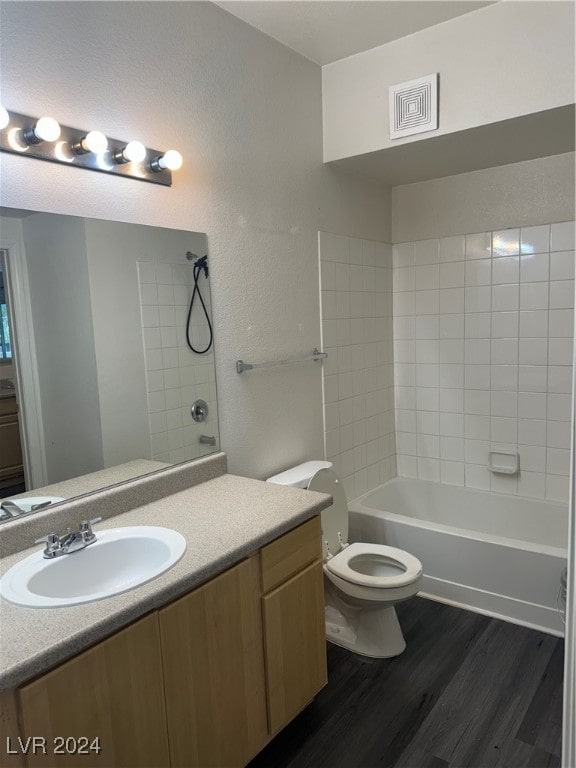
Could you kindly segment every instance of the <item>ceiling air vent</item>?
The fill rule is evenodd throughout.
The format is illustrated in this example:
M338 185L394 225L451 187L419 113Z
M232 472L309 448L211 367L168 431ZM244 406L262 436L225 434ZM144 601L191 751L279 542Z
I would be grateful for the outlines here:
M390 140L438 129L438 72L427 76L395 85L389 87Z

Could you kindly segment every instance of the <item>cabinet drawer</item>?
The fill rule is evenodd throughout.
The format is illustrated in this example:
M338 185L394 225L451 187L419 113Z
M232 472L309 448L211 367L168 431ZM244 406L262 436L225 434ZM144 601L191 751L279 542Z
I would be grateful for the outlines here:
M320 517L317 516L284 535L262 548L261 553L262 581L263 592L266 593L304 568L308 564L321 557L321 530Z
M0 416L10 415L14 414L15 416L18 412L18 408L15 396L0 398Z

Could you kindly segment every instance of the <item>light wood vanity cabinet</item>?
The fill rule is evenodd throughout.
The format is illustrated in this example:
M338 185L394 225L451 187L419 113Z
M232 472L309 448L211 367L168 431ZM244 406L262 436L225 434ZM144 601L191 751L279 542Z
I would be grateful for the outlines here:
M23 474L23 465L19 423L18 408L15 396L0 398L0 480L17 477Z
M260 578L258 556L255 555L160 611L160 621L171 765L175 768L216 768L245 765L267 741L267 724L262 632L259 587Z
M45 739L46 755L43 749L32 750L32 743L23 763L27 766L71 766L104 767L165 768L169 765L162 669L160 663L160 636L157 613L152 613L31 683L18 690L21 729L25 736L38 736ZM99 737L99 753L89 747ZM75 738L75 743L65 744L66 737ZM88 741L79 744L81 736ZM74 754L65 754L68 748Z
M3 732L0 765L105 768L241 768L318 693L327 681L322 570L319 518L313 518L266 546L252 556L169 605L140 620L31 683L3 694L0 720L15 745L17 737L45 736L49 754L5 756L5 737ZM54 755L53 740L57 736L100 737L101 752L84 755Z
M327 682L323 581L320 541L320 519L316 517L263 548L261 552L263 589L266 593L262 600L266 664L268 714L270 733L275 734L305 706Z

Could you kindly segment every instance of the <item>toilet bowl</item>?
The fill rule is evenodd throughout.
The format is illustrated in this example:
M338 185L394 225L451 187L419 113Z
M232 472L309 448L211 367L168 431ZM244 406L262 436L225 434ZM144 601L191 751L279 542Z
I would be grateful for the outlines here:
M325 586L326 624L327 640L365 656L384 658L396 656L403 652L406 645L393 605L412 597L419 591L422 581L422 566L417 558L402 550L390 546L367 543L348 543L348 508L345 492L339 479L332 469L331 462L312 460L269 478L268 482L303 488L329 494L333 497L333 504L321 513Z

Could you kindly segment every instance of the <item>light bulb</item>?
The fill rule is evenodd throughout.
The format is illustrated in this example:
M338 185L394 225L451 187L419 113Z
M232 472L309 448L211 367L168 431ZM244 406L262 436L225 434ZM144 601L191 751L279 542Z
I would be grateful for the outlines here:
M108 146L108 140L104 134L98 131L90 131L87 135L80 140L79 144L84 152L90 152L96 154L101 154L105 152Z
M49 117L42 117L31 127L24 129L22 133L24 141L29 145L34 144L39 144L44 141L51 142L57 141L60 136L61 130L60 126L57 121Z
M169 150L161 156L155 159L151 165L152 169L157 171L167 169L171 171L175 171L182 167L183 161L182 155L177 150Z
M38 120L33 129L35 135L40 141L55 142L60 136L61 130L60 126L56 120L50 117L43 117Z
M8 126L10 118L9 119L9 114L5 107L0 104L0 131Z
M104 134L98 131L92 131L78 141L72 144L73 151L78 155L90 153L98 154L102 154L106 151L108 144L108 140Z
M122 148L114 153L114 159L116 163L123 164L131 162L134 163L138 163L145 159L147 151L144 145L136 141L131 141Z
M134 141L130 141L125 147L122 152L122 154L126 162L132 162L137 163L142 161L146 155L146 148L140 142Z

